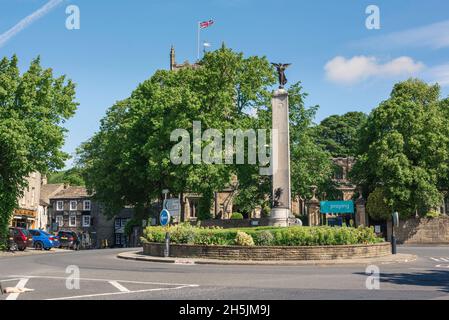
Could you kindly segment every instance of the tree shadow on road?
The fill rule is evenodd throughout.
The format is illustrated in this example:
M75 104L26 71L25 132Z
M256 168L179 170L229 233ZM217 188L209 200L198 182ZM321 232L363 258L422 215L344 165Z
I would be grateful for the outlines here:
M427 287L433 287L438 288L438 291L442 292L449 293L449 270L430 270L425 272L396 273L381 273L380 278L380 283L390 283L400 285L409 285ZM364 273L356 273L360 275L368 276L368 274Z

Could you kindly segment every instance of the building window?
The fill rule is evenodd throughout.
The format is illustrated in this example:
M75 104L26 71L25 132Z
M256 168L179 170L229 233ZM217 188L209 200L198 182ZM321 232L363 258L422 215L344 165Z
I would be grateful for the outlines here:
M126 225L128 221L128 219L121 219L121 226L123 229Z
M76 214L71 214L69 218L69 227L76 227Z
M64 203L63 201L57 201L56 206L56 210L59 211L63 211Z
M75 211L77 210L77 201L70 201L70 210Z
M59 215L60 216L56 216L56 222L58 226L59 227L63 227L64 223L63 218L63 216Z
M82 219L82 223L83 227L90 227L91 223L91 216L89 215L84 215Z
M115 229L120 229L121 227L121 219L117 218L116 220L115 218Z
M89 200L85 200L83 203L83 210L86 211L90 211L91 209L91 201Z
M122 234L115 234L115 245L117 246L122 245Z

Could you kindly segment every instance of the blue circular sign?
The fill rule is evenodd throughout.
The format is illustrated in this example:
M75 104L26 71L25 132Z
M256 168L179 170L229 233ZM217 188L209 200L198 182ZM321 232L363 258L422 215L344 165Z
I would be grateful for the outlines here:
M161 226L165 226L169 224L170 220L170 214L168 210L164 209L163 209L160 214L160 224Z

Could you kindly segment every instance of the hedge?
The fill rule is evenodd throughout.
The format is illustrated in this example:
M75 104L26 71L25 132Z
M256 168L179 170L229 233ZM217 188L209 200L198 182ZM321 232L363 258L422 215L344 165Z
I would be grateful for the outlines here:
M238 232L243 232L252 237L255 245L264 246L310 246L333 245L372 244L383 242L384 238L379 238L375 233L373 228L361 227L357 228L343 227L331 227L327 226L315 227L301 227L297 226L285 228L273 227L240 228L230 229L224 229L216 227L195 227L188 224L182 224L168 227L153 226L147 227L144 232L143 242L147 242L164 243L166 231L170 233L171 243L180 244L213 245L236 245Z

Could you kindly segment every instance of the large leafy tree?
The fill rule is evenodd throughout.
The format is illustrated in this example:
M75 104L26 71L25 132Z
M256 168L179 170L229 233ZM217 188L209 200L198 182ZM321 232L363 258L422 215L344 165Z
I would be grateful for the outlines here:
M192 138L193 121L201 121L202 131L213 127L223 133L227 129L246 129L271 128L271 115L269 103L271 94L271 88L276 79L274 70L265 57L246 57L223 46L221 49L206 54L199 67L182 69L175 72L159 70L150 79L140 84L130 97L113 106L102 121L100 131L79 149L79 163L83 168L88 188L95 192L95 197L106 205L108 214L112 216L124 205L132 205L145 211L153 200L159 198L163 189L169 189L174 195L185 191L203 194L200 211L202 219L207 218L213 199L213 192L229 187L233 187L237 198L236 203L241 204L249 212L255 205L266 201L266 197L270 192L270 181L269 177L259 175L259 167L253 164L231 165L223 163L207 164L173 164L170 159L170 153L175 143L169 139L171 134L175 129L186 129ZM193 150L193 141L189 141L187 149ZM203 148L210 143L202 141ZM303 107L299 102L293 104ZM299 98L299 89L295 93Z
M412 79L396 84L389 99L381 103L379 107L373 110L361 131L357 161L352 172L356 181L364 187L369 194L377 188L381 188L386 205L400 212L402 216L413 215L417 213L424 214L429 210L441 204L441 189L447 189L449 173L449 130L447 124L447 100L440 100L440 89L438 85L429 85L419 80Z
M359 131L367 119L367 115L362 112L349 112L343 115L333 115L321 121L321 123L317 126L315 131L316 135L316 142L321 145L335 157L347 157L354 156L358 146Z
M39 58L33 60L28 70L21 75L19 71L17 57L13 55L11 59L3 58L0 62L0 238L4 239L12 213L17 204L17 200L21 195L27 183L26 178L30 173L38 171L44 174L50 170L63 167L64 162L69 156L60 150L64 143L64 134L66 130L62 126L66 119L70 118L76 110L77 105L74 101L75 97L75 85L63 76L54 79L52 69L42 69Z

